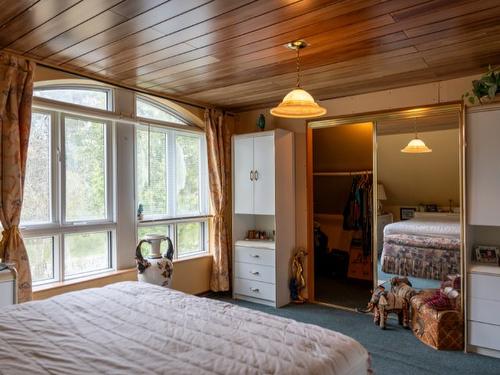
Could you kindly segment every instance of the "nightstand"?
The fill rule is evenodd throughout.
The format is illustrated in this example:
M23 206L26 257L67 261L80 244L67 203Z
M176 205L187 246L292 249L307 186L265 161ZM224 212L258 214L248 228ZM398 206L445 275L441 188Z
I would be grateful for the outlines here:
M17 303L16 277L16 271L8 268L0 271L0 308Z
M383 247L383 235L384 227L389 224L394 222L393 221L393 217L392 213L387 213L385 214L381 214L377 216L377 253L380 257Z

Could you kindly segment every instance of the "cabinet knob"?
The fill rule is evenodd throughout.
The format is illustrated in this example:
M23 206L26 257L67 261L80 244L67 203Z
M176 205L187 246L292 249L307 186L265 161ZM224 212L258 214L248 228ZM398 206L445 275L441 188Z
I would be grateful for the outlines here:
M252 171L250 171L250 180L253 181L254 179L254 172Z
M257 170L255 171L254 172L254 179L257 180L258 180L259 176L259 174Z
M259 275L259 271L251 271L249 272L253 275Z
M254 258L259 258L260 256L256 254L251 254L253 255L249 255Z
M259 292L259 288L256 288L250 287L250 290L253 292Z

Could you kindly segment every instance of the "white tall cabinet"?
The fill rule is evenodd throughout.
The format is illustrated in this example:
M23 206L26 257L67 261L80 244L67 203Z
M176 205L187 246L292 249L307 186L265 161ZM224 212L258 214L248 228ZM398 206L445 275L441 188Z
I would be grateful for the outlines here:
M277 129L270 131L238 135L233 136L233 297L277 307L289 304L289 279L290 261L295 245L295 190L294 167L294 140L292 132ZM271 236L275 233L273 239L251 241L246 238L249 230L265 231Z
M472 262L474 245L489 245L500 246L500 104L491 104L468 109L466 121L467 159L467 250L467 323L468 335L467 350L500 358L500 267L493 265L479 265Z

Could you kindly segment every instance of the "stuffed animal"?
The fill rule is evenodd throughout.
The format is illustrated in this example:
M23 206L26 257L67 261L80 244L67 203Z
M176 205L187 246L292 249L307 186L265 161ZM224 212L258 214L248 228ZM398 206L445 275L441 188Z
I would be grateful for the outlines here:
M394 293L386 291L384 286L380 285L373 293L367 309L365 312L373 311L374 315L374 323L380 326L381 329L385 329L387 317L389 313L394 313L398 315L398 322L405 328L409 328L409 304L403 297L399 296Z
M409 281L407 277L394 277L390 280L391 286L391 292L395 294L400 297L404 298L407 302L410 307L410 300L413 296L417 294L416 290L412 286L411 282Z

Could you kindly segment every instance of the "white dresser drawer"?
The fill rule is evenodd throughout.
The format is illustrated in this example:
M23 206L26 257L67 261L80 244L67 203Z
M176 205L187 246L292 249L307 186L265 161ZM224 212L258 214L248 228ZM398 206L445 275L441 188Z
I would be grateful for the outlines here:
M250 263L254 264L263 265L274 267L275 265L275 252L274 250L258 248L245 247L235 246L235 261L238 262Z
M248 263L236 262L235 265L235 277L240 278L253 280L265 282L275 284L275 269L274 267L255 264Z
M469 275L469 295L474 298L485 299L497 301L500 301L500 277L478 274L473 273Z
M469 338L470 344L481 347L491 349L500 350L500 326L496 325L482 323L471 321L469 321Z
M498 325L500 326L500 301L489 300L485 299L474 298L470 298L470 308L469 319L474 321Z
M275 289L275 285L267 283L251 280L235 278L234 292L237 294L263 299L271 301L275 301L276 292Z

